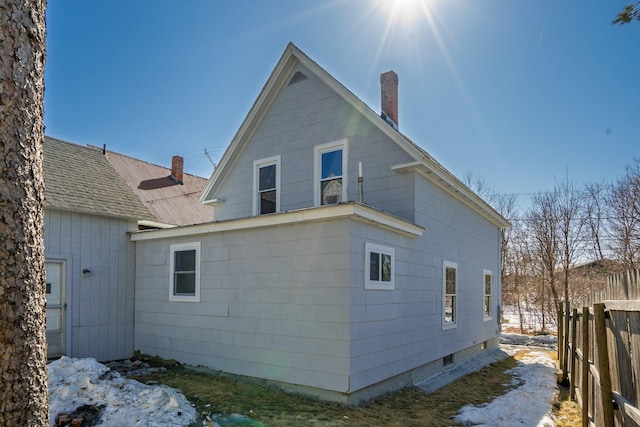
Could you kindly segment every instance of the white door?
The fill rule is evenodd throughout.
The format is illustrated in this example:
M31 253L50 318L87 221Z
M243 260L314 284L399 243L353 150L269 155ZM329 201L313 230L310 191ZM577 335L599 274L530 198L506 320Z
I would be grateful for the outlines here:
M54 358L59 357L65 354L64 337L64 314L66 306L64 299L63 262L45 262L46 282L46 335L48 347L48 358Z

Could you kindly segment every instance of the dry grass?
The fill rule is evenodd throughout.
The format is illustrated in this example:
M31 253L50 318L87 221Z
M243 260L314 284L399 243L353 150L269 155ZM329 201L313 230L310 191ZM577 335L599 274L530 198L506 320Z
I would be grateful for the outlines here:
M516 366L517 355L495 363L479 371L467 375L431 394L411 387L377 399L359 407L353 407L323 402L263 386L231 379L225 376L200 372L180 366L167 366L167 371L156 373L151 376L137 379L144 381L152 380L181 389L202 415L240 413L269 426L398 426L456 426L452 419L463 405L470 404L476 405L489 402L495 397L507 392L511 377L506 371Z
M154 380L182 390L202 415L239 413L248 416L257 421L272 427L285 426L379 426L401 427L410 426L449 426L458 425L451 420L464 405L487 403L508 391L511 375L504 373L527 355L528 350L521 350L513 356L492 364L481 370L467 375L429 395L418 388L411 387L377 399L359 407L353 407L319 401L256 384L236 380L224 375L201 372L172 363L163 363L167 370L147 377L137 377L140 381ZM581 412L579 406L569 398L569 389L561 386L558 399L553 409L557 427L581 427ZM550 351L548 356L557 361L556 352Z
M582 422L581 409L575 401L571 401L568 387L559 384L559 390L558 399L553 408L553 414L555 418L556 427L582 427ZM550 357L557 362L557 352L548 352Z

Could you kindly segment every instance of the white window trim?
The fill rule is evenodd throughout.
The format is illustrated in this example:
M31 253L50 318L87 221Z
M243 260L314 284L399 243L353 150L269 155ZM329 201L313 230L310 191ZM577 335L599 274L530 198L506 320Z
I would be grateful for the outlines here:
M200 302L200 262L201 242L189 242L191 243L174 244L170 245L169 291L169 301L194 302ZM185 251L187 250L195 250L196 259L195 262L195 295L191 295L187 296L183 295L174 295L174 274L175 252Z
M258 202L259 194L258 186L259 182L259 169L266 166L275 165L276 167L276 212L280 212L280 201L281 193L280 189L281 185L281 155L272 156L272 157L256 160L253 163L253 215L260 215Z
M365 289L378 290L395 290L395 249L393 248L367 242L365 242ZM391 278L390 282L383 282L382 280L374 281L370 280L370 253L372 252L382 254L386 254L391 256Z
M493 275L491 270L487 270L483 270L482 283L482 296L483 294L482 303L483 318L485 321L493 319L491 314L493 310ZM485 279L488 274L491 278L491 289L490 287L491 293L489 294L485 294ZM485 299L488 295L490 298L489 311L488 315L484 310Z
M340 149L342 150L342 202L347 202L348 200L347 196L348 178L348 148L347 139L343 137L343 139L315 146L314 151L314 206L321 206L321 196L320 187L322 154Z
M442 284L443 288L442 301L442 328L443 330L455 328L457 327L458 314L458 290L459 292L458 281L459 274L457 263L452 262L448 261L443 261L442 276ZM445 312L446 308L446 268L454 268L456 271L456 284L455 282L456 289L454 307L454 321L446 321L446 316Z

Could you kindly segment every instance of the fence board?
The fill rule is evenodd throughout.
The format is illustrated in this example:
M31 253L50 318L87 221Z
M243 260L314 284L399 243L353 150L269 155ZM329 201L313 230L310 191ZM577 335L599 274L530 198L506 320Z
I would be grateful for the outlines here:
M636 407L640 406L640 387L638 383L640 376L640 311L636 311L629 314L628 321L628 326L630 335L631 355L631 363L632 371L629 379L632 383L633 386L630 394L624 396Z
M563 377L570 380L572 399L576 400L582 409L582 427L591 426L640 427L640 382L640 270L633 270L622 274L609 277L607 287L584 298L570 310L565 307L557 318L563 320L566 326L558 330L563 332L562 338L565 344L564 370Z
M612 387L628 400L636 400L629 397L634 393L632 382L628 380L632 377L632 372L630 348L630 339L627 326L628 317L627 312L621 311L611 311L610 316L612 324L612 331L614 336L615 346L612 346L616 354L613 358L611 370L616 373L614 381L612 377Z
M590 355L589 344L589 339L590 335L589 330L589 319L590 315L588 307L583 307L583 313L581 325L582 331L582 345L583 357L581 373L581 382L582 410L582 426L587 427L589 424L589 414L590 402L589 395L590 397L589 376L589 359Z
M622 414L625 419L633 422L637 425L640 425L640 410L629 402L623 396L616 392L613 392L613 397L619 407ZM623 425L631 425L630 423L626 423Z

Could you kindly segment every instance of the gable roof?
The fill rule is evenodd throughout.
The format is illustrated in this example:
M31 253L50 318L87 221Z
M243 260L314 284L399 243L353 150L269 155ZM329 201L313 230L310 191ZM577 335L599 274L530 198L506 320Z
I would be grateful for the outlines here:
M43 145L44 150L43 163L45 186L45 207L62 210L135 220L153 220L153 216L109 163L100 149L82 146L46 136Z
M511 224L494 209L439 163L422 148L388 124L385 120L292 43L289 43L253 105L219 162L200 197L201 203L215 203L215 200L208 199L208 195L215 191L221 184L255 131L283 86L288 82L296 65L301 64L366 118L415 160L411 162L391 167L398 172L415 172L426 178L502 229Z
M154 216L156 221L166 224L177 225L188 225L204 223L213 221L213 207L199 203L198 196L208 181L204 178L185 173L182 179L183 185L179 185L174 181L170 179L171 169L111 151L107 151L106 158L127 184Z

